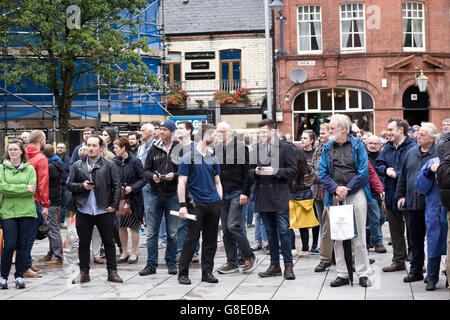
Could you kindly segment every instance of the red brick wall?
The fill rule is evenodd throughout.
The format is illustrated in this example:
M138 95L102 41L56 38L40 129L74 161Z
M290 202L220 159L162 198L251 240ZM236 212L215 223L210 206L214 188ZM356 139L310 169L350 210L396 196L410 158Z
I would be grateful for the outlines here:
M291 110L295 96L303 91L317 88L342 87L358 88L369 92L375 100L375 133L377 134L387 126L387 118L394 116L403 117L402 97L405 90L416 83L414 77L421 68L429 78L427 89L430 98L429 119L441 129L442 119L450 117L450 24L449 20L450 0L423 0L425 11L425 52L404 52L402 36L402 1L385 0L357 1L365 4L366 22L365 26L366 44L366 53L340 54L340 33L339 4L350 1L322 0L284 0L285 7L283 13L287 18L283 26L284 40L284 50L288 55L280 57L279 70L280 74L279 91L275 98L280 97L276 107L280 104L283 111L283 122L277 125L283 132L290 133L292 129ZM297 55L297 5L321 5L322 23L322 55ZM296 68L304 68L308 74L308 80L304 83L296 85L289 78L290 71ZM374 21L376 11L368 12L370 5L380 9L379 28L369 28L369 24ZM280 49L279 32L279 21L275 19L275 48ZM297 66L300 60L315 60L316 66ZM404 65L394 65L389 71L386 67L408 58ZM387 79L387 88L382 88L380 79Z

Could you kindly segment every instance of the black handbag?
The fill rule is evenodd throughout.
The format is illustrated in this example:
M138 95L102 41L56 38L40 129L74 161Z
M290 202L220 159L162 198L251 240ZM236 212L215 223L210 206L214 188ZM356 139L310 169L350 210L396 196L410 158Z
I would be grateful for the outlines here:
M45 239L48 235L50 229L49 225L48 225L46 220L45 220L40 223L36 236L37 241L38 240L42 240Z
M78 213L78 211L76 207L75 201L75 197L74 197L72 192L68 192L68 195L65 206L66 208L66 210L68 210L73 213Z

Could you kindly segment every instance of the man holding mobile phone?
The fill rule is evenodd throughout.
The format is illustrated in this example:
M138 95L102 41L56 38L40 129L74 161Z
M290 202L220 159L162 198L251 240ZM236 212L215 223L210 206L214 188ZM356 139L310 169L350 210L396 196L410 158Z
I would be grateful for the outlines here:
M90 245L92 238L93 227L97 225L105 250L107 264L108 276L107 281L119 283L124 282L117 273L116 256L116 250L114 242L115 217L114 214L119 205L121 188L120 178L120 174L118 169L113 162L102 157L101 153L106 146L103 139L95 135L91 135L87 140L88 155L83 159L77 160L72 167L67 188L74 195L77 212L76 226L79 239L79 257L80 275L79 280L74 279L73 283L79 282L84 283L90 281L89 273L90 265Z
M165 255L166 266L169 274L177 274L176 260L177 246L177 234L179 218L170 214L170 210L179 211L177 192L178 173L178 164L174 163L171 156L174 149L180 142L174 140L174 133L177 129L175 123L171 120L165 120L159 125L159 129L160 140L154 142L147 154L144 169L144 174L146 181L150 182L149 206L149 210L146 214L147 232L147 259L146 266L138 273L142 276L150 275L155 273L158 266L158 238L162 217L164 216L166 222L167 244Z

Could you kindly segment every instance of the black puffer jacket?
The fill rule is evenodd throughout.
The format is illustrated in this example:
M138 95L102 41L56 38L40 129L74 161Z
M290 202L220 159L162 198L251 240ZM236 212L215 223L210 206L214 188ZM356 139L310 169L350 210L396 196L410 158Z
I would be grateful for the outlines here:
M64 174L64 169L62 164L57 160L53 160L49 159L48 167L49 169L49 198L52 206L62 206L61 195L61 178Z
M117 210L120 202L121 183L119 170L113 161L101 157L95 165L92 171L92 180L95 185L94 191L98 208L104 208L111 207ZM70 191L75 199L75 204L77 208L81 208L85 206L90 192L83 187L83 182L90 179L89 171L86 162L87 155L86 157L75 162L71 169L69 181L66 186L67 190Z

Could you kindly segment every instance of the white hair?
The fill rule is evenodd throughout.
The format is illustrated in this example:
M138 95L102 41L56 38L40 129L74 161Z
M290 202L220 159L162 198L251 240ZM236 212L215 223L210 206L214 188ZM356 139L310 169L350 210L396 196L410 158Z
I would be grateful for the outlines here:
M154 130L154 126L150 123L146 123L142 125L141 128L141 129L144 128L148 129L148 130L153 132Z
M426 127L430 130L428 132L431 137L436 139L439 135L439 132L437 128L433 123L429 122L422 122L421 125L421 127Z
M347 134L349 134L351 130L352 124L350 119L347 115L341 114L335 114L331 116L330 121L333 120L337 120L338 122L338 126L344 129Z
M232 123L227 121L223 121L221 122L220 122L216 125L218 126L220 125L225 127L228 131L232 131L233 130Z

